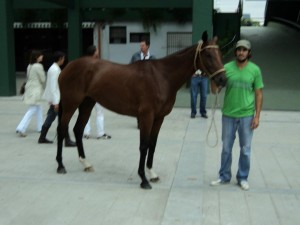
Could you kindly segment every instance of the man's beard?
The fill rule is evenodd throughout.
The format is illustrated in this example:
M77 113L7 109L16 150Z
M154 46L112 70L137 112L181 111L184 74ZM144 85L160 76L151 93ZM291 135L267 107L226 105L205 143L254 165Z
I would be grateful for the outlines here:
M247 56L246 58L239 59L241 58L237 57L237 61L240 63L243 63L247 61L248 60Z

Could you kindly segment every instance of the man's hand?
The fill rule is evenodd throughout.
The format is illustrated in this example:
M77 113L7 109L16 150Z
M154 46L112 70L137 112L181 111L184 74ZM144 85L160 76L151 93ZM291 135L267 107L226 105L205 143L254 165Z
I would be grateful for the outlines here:
M54 111L57 112L59 111L59 104L55 105L54 106Z
M255 117L254 118L252 121L251 127L252 129L256 129L259 125L259 118Z

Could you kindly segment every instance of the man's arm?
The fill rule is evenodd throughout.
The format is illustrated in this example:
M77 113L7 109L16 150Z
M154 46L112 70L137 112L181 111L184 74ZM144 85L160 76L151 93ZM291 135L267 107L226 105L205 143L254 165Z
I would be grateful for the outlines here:
M260 113L262 108L263 98L263 94L262 89L256 89L255 92L255 116L252 122L252 126L251 127L252 129L256 129L259 125Z

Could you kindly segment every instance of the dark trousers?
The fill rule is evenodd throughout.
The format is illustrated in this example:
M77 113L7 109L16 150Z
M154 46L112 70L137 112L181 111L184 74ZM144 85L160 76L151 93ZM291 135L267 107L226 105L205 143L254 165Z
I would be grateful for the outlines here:
M49 128L50 128L53 122L56 118L56 117L58 114L54 109L54 105L50 105L49 109L47 113L47 117L43 125L44 127Z
M191 115L196 115L197 113L197 97L200 89L200 102L199 111L201 115L206 115L206 104L208 89L208 77L204 76L193 76L191 79L190 93L191 97Z

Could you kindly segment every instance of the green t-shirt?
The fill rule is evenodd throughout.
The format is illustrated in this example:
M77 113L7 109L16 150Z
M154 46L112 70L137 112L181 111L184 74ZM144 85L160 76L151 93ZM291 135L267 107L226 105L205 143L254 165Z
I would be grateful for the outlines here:
M227 83L225 95L224 100L224 104L222 109L222 113L226 116L237 118L245 117L254 115L255 111L255 90L263 88L263 84L261 72L259 67L255 64L249 61L246 66L242 69L238 68L236 61L232 61L224 65L226 71Z

